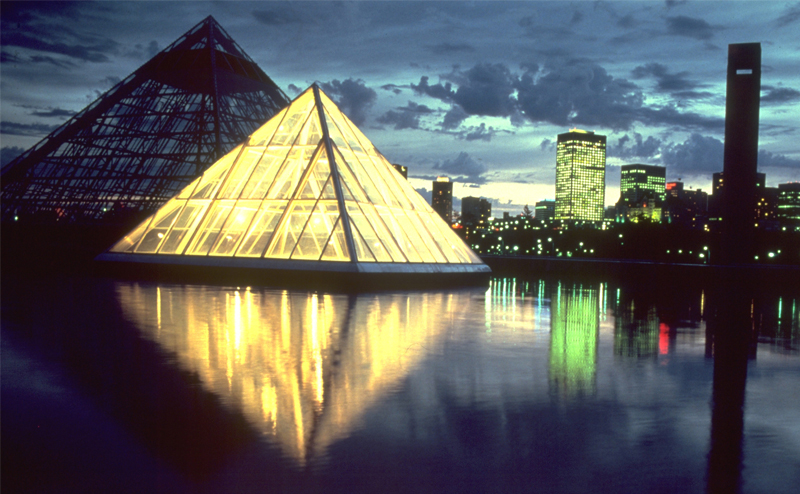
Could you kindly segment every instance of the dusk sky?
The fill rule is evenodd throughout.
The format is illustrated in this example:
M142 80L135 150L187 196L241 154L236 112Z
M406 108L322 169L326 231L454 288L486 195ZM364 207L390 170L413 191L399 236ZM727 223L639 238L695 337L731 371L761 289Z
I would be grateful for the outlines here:
M493 212L519 213L524 205L555 197L555 136L574 127L608 136L606 204L613 204L619 198L619 166L630 162L667 166L667 180L683 179L687 186L710 191L712 172L722 171L727 50L729 43L761 42L762 58L759 171L766 174L768 187L800 179L800 2L767 1L555 2L155 2L1 2L0 7L2 56L0 68L0 127L3 164L28 148L210 14L225 30L292 99L316 80L391 162L407 165L413 186L427 189L438 174L455 180L454 197L483 196L493 201Z

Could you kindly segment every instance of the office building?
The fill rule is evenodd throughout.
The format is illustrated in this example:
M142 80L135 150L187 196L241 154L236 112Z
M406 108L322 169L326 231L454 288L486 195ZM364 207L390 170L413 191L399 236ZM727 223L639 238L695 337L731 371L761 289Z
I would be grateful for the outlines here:
M543 200L535 203L535 219L545 221L549 221L554 219L555 215L555 201L551 200Z
M452 196L453 184L448 177L440 176L433 183L433 187L431 205L434 210L446 221L448 225L452 223Z
M474 197L462 197L462 223L466 225L472 225L485 224L491 215L491 202L484 198Z
M604 216L605 173L606 157L606 136L598 135L588 131L573 129L567 133L559 134L557 140L555 220L584 221L602 221Z
M620 199L616 207L617 215L627 220L637 220L641 218L645 218L655 221L661 221L663 202L666 197L666 168L661 166L638 164L630 164L621 166L620 193Z
M777 210L778 219L783 222L792 223L800 223L800 182L791 182L778 185L778 199Z

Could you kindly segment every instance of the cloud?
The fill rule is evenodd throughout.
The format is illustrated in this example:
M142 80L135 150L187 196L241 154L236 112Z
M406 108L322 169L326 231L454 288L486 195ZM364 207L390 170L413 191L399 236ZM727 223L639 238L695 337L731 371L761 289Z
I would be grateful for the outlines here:
M577 24L581 22L583 18L583 14L579 11L575 11L571 19L570 24Z
M682 143L672 143L661 147L662 163L667 166L670 174L680 177L702 175L722 171L723 167L724 149L723 142L713 137L706 137L695 133Z
M474 52L475 48L471 45L464 43L459 43L453 44L444 42L434 45L429 45L425 46L426 49L436 55L446 55L456 53Z
M400 89L404 86L400 86L395 84L386 84L380 87L380 88L386 91L390 91L394 93L396 95L402 93L402 89Z
M771 168L790 168L795 169L800 173L800 160L790 158L784 155L775 154L762 149L758 153L758 167Z
M63 109L57 108L51 108L47 110L40 110L32 112L31 115L33 116L49 118L57 118L70 117L76 114L77 112L70 110Z
M627 133L617 140L617 144L612 146L608 146L607 153L608 157L631 158L642 158L647 159L656 157L660 152L662 141L651 136L644 139L642 135L638 133L633 133L632 139Z
M489 142L495 134L495 130L491 127L486 128L486 124L482 123L477 127L472 129L466 133L464 138L468 141L482 140Z
M638 23L632 14L629 13L618 20L617 23L618 26L623 28L628 29L635 27Z
M63 25L50 24L46 25L21 25L17 28L6 22L0 35L0 43L5 46L12 46L41 52L61 55L87 62L99 63L111 61L107 55L117 53L119 49L119 43L108 38L79 34Z
M287 90L295 94L298 94L303 91L302 90L301 88L293 84L289 84L287 88Z
M673 93L678 92L686 93L687 91L695 89L699 87L704 87L704 85L687 79L688 72L684 71L676 73L670 73L668 69L665 65L653 62L634 68L631 73L633 78L638 79L652 77L656 79L657 83L657 90L661 92L669 92Z
M800 4L796 4L792 6L787 8L784 14L783 14L776 20L776 24L780 27L784 27L788 25L794 24L800 20Z
M666 3L666 7L668 10L679 5L686 4L688 0L666 0L665 5Z
M438 162L433 166L434 169L442 171L450 175L452 181L471 183L486 183L486 178L481 176L489 170L486 165L477 161L472 158L465 152L461 152L455 159Z
M548 138L544 138L540 144L540 149L543 151L555 151L556 147L556 143Z
M410 86L415 93L429 96L447 102L451 102L454 95L451 83L448 82L443 85L440 83L432 86L428 84L429 78L428 76L422 76L418 85L410 84Z
M666 17L668 34L693 38L699 40L708 40L712 38L716 29L704 20L692 18L686 16Z
M14 146L7 146L0 149L0 168L1 168L8 164L25 151L23 148Z
M454 129L460 126L463 121L469 117L469 114L465 111L459 105L454 105L445 115L441 125L444 130L449 130Z
M293 24L299 24L305 21L306 17L295 11L288 5L283 4L280 10L276 9L270 10L254 10L251 14L259 23L271 26L281 26Z
M377 98L377 93L372 89L366 86L362 79L355 80L351 78L341 81L335 79L328 83L322 83L321 87L336 103L352 122L358 126L362 125L366 121L367 111L374 103Z
M419 129L420 117L431 114L435 111L424 105L420 105L409 100L407 107L399 107L395 110L388 111L377 119L377 123L393 125L395 130L410 129Z
M762 86L762 91L767 91L760 99L761 102L767 104L779 104L788 103L800 100L800 91L790 88L766 86Z
M471 115L490 116L509 116L516 111L515 101L511 96L515 90L516 79L505 65L497 63L498 64L478 64L466 72L463 79L452 99Z
M547 122L561 126L575 125L604 126L616 129L628 129L639 116L638 111L642 107L644 99L640 88L627 80L612 77L600 66L591 62L574 62L540 71L539 66L530 66L517 83L519 108L531 122Z
M13 122L3 121L0 124L0 134L24 136L42 137L48 134L57 128L59 125L51 125L35 123L33 124L25 124Z

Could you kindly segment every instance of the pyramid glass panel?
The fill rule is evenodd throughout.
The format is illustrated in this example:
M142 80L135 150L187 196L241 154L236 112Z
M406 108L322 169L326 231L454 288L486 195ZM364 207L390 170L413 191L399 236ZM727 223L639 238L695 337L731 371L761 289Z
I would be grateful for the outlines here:
M112 253L151 253L192 256L262 259L272 268L285 261L355 263L370 263L369 273L384 269L383 263L397 265L394 272L431 272L429 265L475 265L473 272L487 272L487 268L439 217L406 180L402 180L392 166L318 88L312 86L283 111L256 131L246 143L226 155L186 188L173 200L111 249Z
M288 98L214 20L209 16L7 166L2 171L2 219L38 224L53 222L117 225L151 214L182 191L209 167L288 104ZM218 184L207 177L196 197L212 197ZM253 139L270 140L282 119L253 135ZM233 182L227 196L235 196L239 182Z

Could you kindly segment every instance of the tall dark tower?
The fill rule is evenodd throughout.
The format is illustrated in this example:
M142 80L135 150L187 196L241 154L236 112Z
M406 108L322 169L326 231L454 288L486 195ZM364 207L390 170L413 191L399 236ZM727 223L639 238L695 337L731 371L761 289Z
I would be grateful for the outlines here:
M725 191L722 207L722 244L719 258L722 264L738 264L752 262L754 258L754 243L755 225L753 215L756 203L756 195L759 111L760 103L761 49L760 43L729 44L727 78L724 162Z

